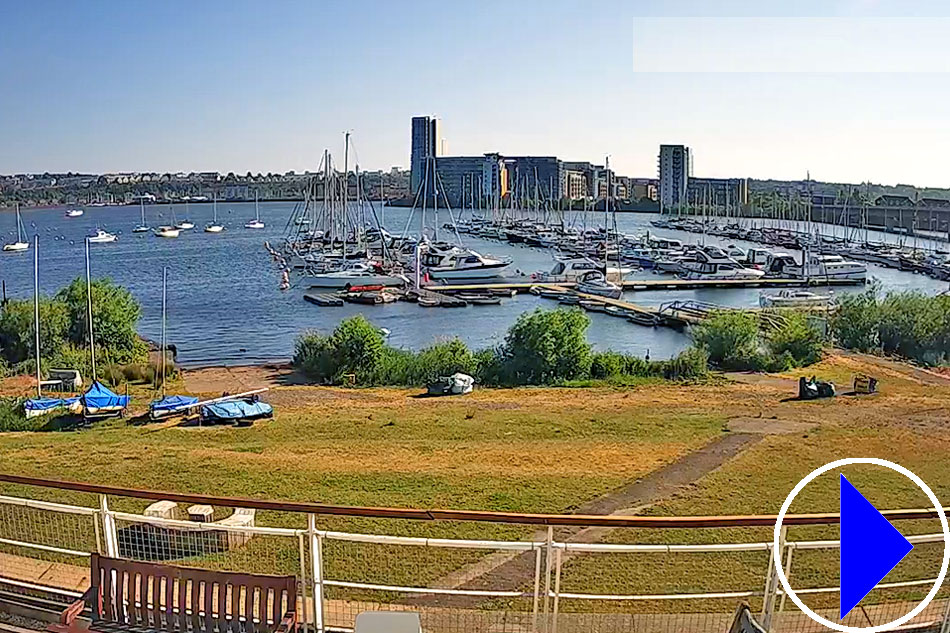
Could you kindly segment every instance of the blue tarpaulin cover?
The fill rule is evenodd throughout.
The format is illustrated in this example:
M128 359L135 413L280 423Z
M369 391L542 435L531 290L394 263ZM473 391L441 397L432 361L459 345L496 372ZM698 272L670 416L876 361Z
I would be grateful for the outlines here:
M271 405L260 401L234 400L206 405L201 408L201 417L209 420L228 421L249 420L272 416L273 412Z
M31 411L45 411L63 406L68 406L78 399L75 397L63 399L59 398L44 397L26 400L24 403L24 409Z
M111 391L100 382L96 380L85 393L81 396L84 406L88 409L113 409L124 408L128 406L129 396L120 396Z
M174 396L167 396L159 400L153 401L150 405L150 410L154 413L168 413L173 411L184 410L189 406L198 402L198 397L173 395Z

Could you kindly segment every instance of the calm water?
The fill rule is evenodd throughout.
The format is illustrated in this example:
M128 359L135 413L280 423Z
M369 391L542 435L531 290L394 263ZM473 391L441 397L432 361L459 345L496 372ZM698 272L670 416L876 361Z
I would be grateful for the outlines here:
M131 233L140 220L138 207L88 208L82 218L66 219L62 209L22 210L23 223L29 235L40 235L40 284L42 293L53 293L74 278L84 274L83 237L99 226L120 236L116 243L91 245L91 268L94 277L107 276L130 289L144 307L139 329L142 335L157 341L161 330L161 269L168 265L168 337L178 348L182 364L235 364L287 359L292 355L295 336L308 328L328 332L342 319L361 312L374 323L391 331L390 344L417 349L437 340L457 336L475 348L498 344L519 314L540 306L553 307L555 303L525 294L496 306L475 306L452 310L424 309L402 302L380 306L317 307L302 300L305 283L284 292L278 290L279 274L263 246L263 240L280 241L295 204L271 203L260 205L266 230L245 230L242 225L255 214L253 203L219 204L218 216L226 231L210 235L201 230L212 218L211 204L176 206L177 219L190 218L197 226L177 239L160 239L150 234ZM643 328L606 315L593 314L589 338L596 347L666 359L689 345L688 337L672 330ZM692 299L736 307L758 305L759 289L715 290L627 292L627 299L655 307L667 301ZM553 259L549 252L463 236L467 245L479 251L514 257L513 272L528 274L552 268ZM32 296L32 252L0 254L0 275L11 297ZM917 288L933 293L947 289L947 283L913 274L871 266L871 272L888 290ZM634 233L649 228L650 215L620 214L617 221L621 232ZM385 209L384 224L394 232L402 232L408 217L408 209ZM16 235L14 213L1 212L0 237L5 244ZM146 208L148 224L171 223L169 206ZM692 242L700 237L675 231L653 230L655 234Z

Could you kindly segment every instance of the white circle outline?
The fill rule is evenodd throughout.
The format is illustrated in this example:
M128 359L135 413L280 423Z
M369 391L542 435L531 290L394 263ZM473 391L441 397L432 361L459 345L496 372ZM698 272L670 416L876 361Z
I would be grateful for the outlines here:
M879 633L901 626L922 612L934 598L942 585L950 565L950 528L943 508L930 488L916 475L901 465L880 458L844 458L826 464L814 470L801 480L792 490L783 504L777 517L773 533L772 552L773 563L782 586L787 595L802 612L813 620L831 629L845 633ZM905 615L887 623L868 627L848 626L827 620L813 611L802 602L789 583L782 566L780 544L782 523L793 500L806 485L825 472L839 467L855 464L869 464L884 467L899 473L908 478L924 491L936 510L941 523L944 541L944 553L940 571L932 589L918 605Z

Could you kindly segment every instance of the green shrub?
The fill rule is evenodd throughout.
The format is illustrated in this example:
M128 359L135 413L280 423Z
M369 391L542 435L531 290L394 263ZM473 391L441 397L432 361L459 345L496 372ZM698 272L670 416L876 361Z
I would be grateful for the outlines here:
M48 416L43 416L27 419L24 414L22 400L17 398L5 398L0 398L0 432L29 431L37 431L43 428L48 422Z
M369 384L377 371L383 355L384 341L381 332L362 315L357 315L341 322L330 336L329 344L338 365L335 377L338 381L345 374L353 374L357 384Z
M661 368L663 377L669 380L692 380L704 377L708 374L708 354L704 348L697 346L692 346L675 357L662 363Z
M5 360L11 364L16 364L28 359L35 359L34 305L32 300L9 300L0 310L0 353ZM61 301L42 298L39 303L40 329L40 353L42 358L50 358L65 341L69 327L69 320L66 304Z
M710 362L723 369L740 370L761 370L763 365L763 358L759 348L759 317L754 313L742 311L721 311L715 313L693 329L693 337L697 344L706 350Z
M77 369L86 380L91 376L91 362L88 347L67 342L60 347L52 358L47 362L46 367L53 368Z
M328 337L315 331L307 331L296 339L295 346L295 352L292 363L295 368L309 378L322 383L331 381L337 372L338 364L334 356Z
M783 358L780 364L784 365L788 363L787 354L792 364L781 371L794 367L810 365L820 360L823 343L821 332L811 323L807 314L800 312L787 311L783 313L782 324L768 333L767 346L772 356L776 358Z
M465 343L456 338L451 340L435 344L422 350L415 360L416 369L413 384L426 384L433 381L442 376L448 376L458 372L474 376L476 372L477 366L474 356Z
M389 346L384 346L383 352L374 377L370 383L378 385L415 385L420 384L418 377L418 370L417 355L408 350L394 348Z
M496 386L503 384L504 361L500 350L495 348L486 348L476 352L473 356L476 383L481 385Z
M614 378L624 375L643 375L638 373L631 374L628 371L628 362L626 357L622 354L615 352L600 352L592 355L590 370L590 377L594 379L605 379Z
M880 319L880 311L877 299L876 290L872 288L862 293L845 294L839 297L837 308L831 322L833 331L838 344L846 348L864 352L872 352L880 349L879 327Z
M502 381L511 384L549 384L559 381L570 380L587 376L591 362L591 348L586 339L586 331L590 321L586 314L578 308L551 310L538 309L533 312L522 314L508 332L502 350L503 361L501 375Z
M91 282L93 310L92 316L97 352L102 348L103 361L122 364L141 361L147 354L147 348L136 332L136 326L141 316L141 307L131 292L107 279L98 279ZM68 286L59 291L54 299L65 304L69 323L68 332L69 341L76 345L88 345L88 322L86 282L81 278L77 278Z

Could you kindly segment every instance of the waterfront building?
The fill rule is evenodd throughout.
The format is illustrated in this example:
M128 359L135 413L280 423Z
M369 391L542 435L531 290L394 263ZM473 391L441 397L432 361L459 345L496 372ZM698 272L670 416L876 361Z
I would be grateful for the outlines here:
M521 157L505 157L505 164L508 172L510 185L515 196L526 199L533 199L536 191L540 198L549 199L557 199L566 195L565 171L563 163L558 158L551 156L538 157L534 156L523 156Z
M415 195L424 181L424 173L428 159L441 155L441 142L440 138L441 128L439 120L435 117L425 116L412 117L411 123L410 184L410 194Z
M691 177L688 182L687 193L690 204L695 207L704 203L714 207L734 209L744 207L749 203L749 189L748 178L701 178Z
M442 157L435 162L440 190L439 205L445 204L446 200L454 208L462 205L469 206L474 198L487 208L495 201L499 201L507 192L507 172L504 159L498 153L490 153L480 156L464 156Z
M659 181L659 194L661 211L679 208L687 203L687 195L689 180L692 176L692 159L690 149L683 145L661 145L658 161Z

